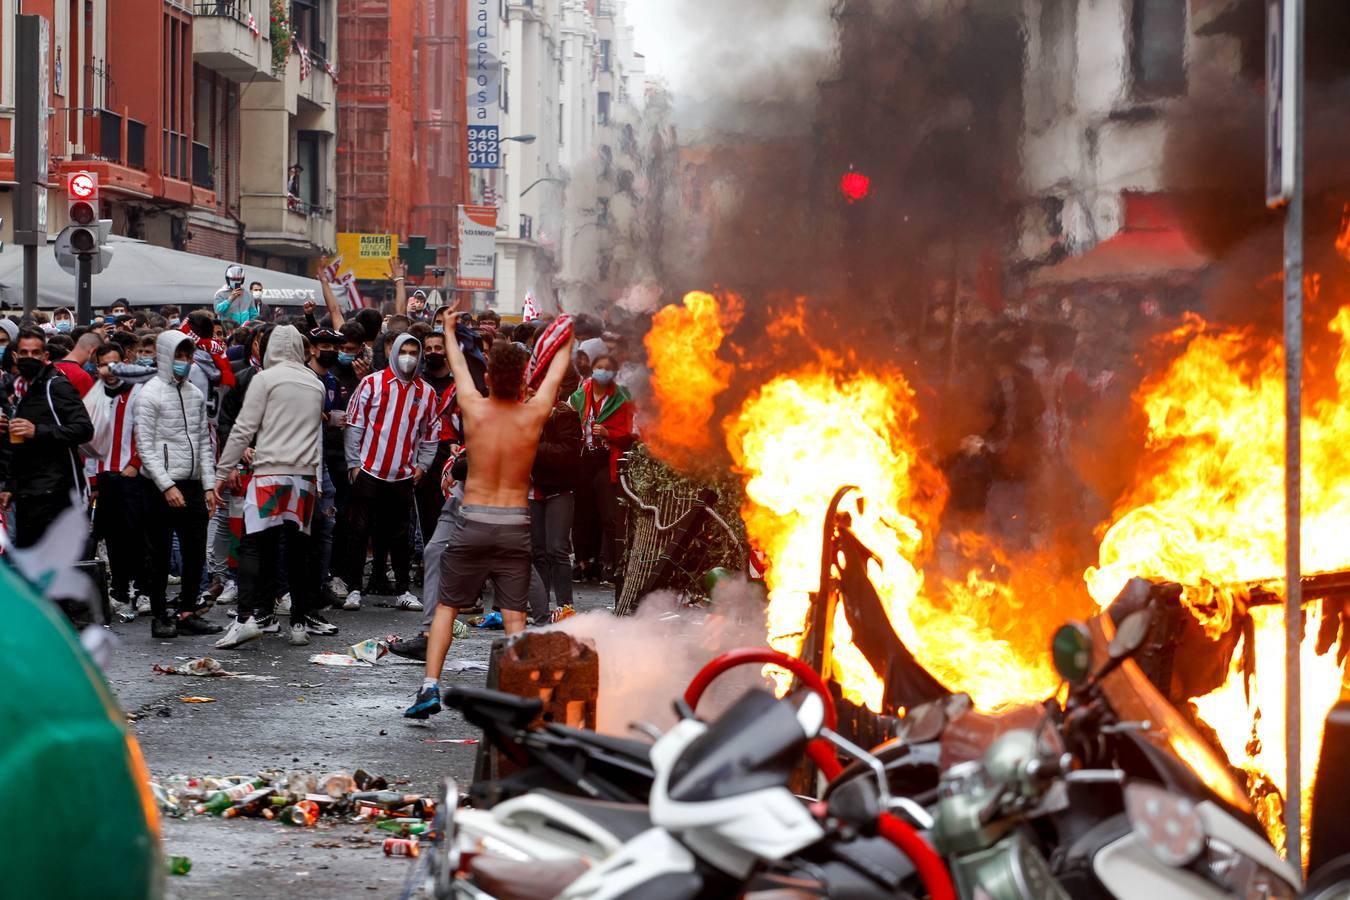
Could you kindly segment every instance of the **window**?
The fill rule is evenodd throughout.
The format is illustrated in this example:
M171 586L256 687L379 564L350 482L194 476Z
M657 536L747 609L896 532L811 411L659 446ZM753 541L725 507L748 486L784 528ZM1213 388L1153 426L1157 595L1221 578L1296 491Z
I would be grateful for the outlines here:
M1186 85L1185 60L1186 26L1186 4L1172 0L1133 0L1131 20L1131 68L1135 95L1144 98L1174 96L1184 92Z
M600 67L602 71L608 72L612 71L612 63L611 59L612 45L612 41L607 39L602 39L599 43Z
M296 39L306 48L322 59L327 59L326 34L324 30L319 0L292 0L292 25Z
M308 131L299 131L297 137L296 164L302 168L296 179L298 189L295 193L303 204L310 209L317 209L323 207L322 179L323 143L325 136L322 132Z
M608 125L610 120L611 94L608 92L600 92L598 96L597 115L597 119L600 125Z

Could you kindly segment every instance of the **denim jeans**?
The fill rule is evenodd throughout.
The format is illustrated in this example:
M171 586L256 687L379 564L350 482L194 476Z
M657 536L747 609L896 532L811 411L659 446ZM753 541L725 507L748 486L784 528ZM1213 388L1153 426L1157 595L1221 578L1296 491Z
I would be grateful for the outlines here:
M576 500L571 492L565 492L540 500L530 499L529 504L532 533L532 557L534 566L542 580L546 598L550 595L558 608L573 603L572 589L571 536Z

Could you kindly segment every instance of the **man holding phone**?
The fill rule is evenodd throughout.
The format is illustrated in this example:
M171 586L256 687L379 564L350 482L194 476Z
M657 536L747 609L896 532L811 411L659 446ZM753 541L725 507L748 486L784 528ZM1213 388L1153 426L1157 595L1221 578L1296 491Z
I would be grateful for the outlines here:
M93 425L77 391L49 360L44 333L34 329L25 329L19 332L13 351L19 376L4 414L0 416L0 430L8 439L0 442L0 507L9 508L12 502L16 517L15 541L20 548L35 545L53 521L71 504L71 491L84 489L85 479L78 448L93 438Z

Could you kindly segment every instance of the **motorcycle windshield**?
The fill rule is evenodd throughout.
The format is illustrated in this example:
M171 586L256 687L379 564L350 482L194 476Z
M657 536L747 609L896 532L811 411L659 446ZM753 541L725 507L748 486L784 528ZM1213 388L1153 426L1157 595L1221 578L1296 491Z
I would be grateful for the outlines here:
M792 771L801 760L808 739L796 715L792 700L779 700L765 690L752 690L743 695L686 748L672 767L668 788L669 797L677 802L695 803L741 796L772 787L786 787Z
M1249 797L1235 778L1228 764L1160 693L1133 661L1128 661L1101 682L1100 690L1121 723L1149 723L1132 733L1142 743L1161 754L1181 761L1205 787L1233 808L1246 813L1251 813ZM1104 615L1092 619L1090 624L1098 660L1104 658L1110 637L1103 628Z

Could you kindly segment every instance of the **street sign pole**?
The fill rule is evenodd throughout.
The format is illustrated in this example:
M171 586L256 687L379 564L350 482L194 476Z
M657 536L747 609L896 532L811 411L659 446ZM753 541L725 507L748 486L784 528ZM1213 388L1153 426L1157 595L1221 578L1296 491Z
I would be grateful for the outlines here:
M1301 432L1303 353L1304 100L1303 95L1304 67L1305 0L1267 0L1267 202L1273 207L1285 205L1283 306L1286 378L1286 435L1285 454L1286 542L1285 743L1286 763L1285 818L1287 860L1302 867L1301 782L1301 647L1303 638L1301 568Z
M76 322L83 324L92 323L92 273L94 253L79 253L78 258L77 293L76 300Z
M49 33L47 20L38 15L17 15L15 19L15 83L14 148L16 186L14 240L24 248L24 312L31 315L37 304L37 251L47 240L47 190L48 168L47 127L47 62Z

